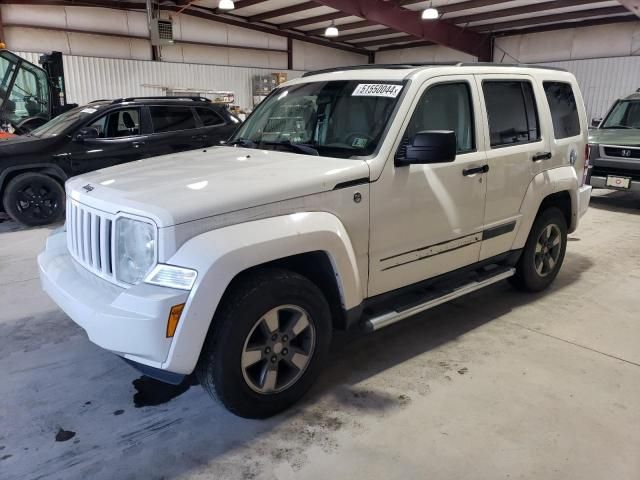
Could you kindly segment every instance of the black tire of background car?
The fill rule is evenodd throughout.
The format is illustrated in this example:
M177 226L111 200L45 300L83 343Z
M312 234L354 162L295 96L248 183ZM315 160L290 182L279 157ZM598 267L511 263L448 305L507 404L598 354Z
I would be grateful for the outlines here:
M519 289L524 291L533 292L538 292L544 290L553 282L561 267L564 259L567 243L567 225L565 217L559 209L554 207L550 207L539 214L532 227L523 252L516 266L516 273L511 279L511 283ZM536 245L541 234L550 225L554 225L559 229L561 242L559 255L555 264L551 271L542 277L536 270L534 258L536 253Z
M215 399L221 401L228 410L239 416L247 418L266 418L284 410L299 400L312 385L319 374L328 354L332 333L332 325L329 305L319 288L307 278L291 271L271 268L252 272L248 275L243 275L233 281L212 321L196 370L197 377L205 390ZM296 305L307 311L315 329L315 344L311 358L302 376L292 385L280 393L266 394L258 393L251 389L243 377L241 362L241 357L245 342L256 321L272 309L282 305Z
M27 172L18 175L11 180L6 187L3 198L3 204L6 213L17 222L27 226L41 226L57 222L64 217L65 205L65 190L54 178L44 174L35 172Z

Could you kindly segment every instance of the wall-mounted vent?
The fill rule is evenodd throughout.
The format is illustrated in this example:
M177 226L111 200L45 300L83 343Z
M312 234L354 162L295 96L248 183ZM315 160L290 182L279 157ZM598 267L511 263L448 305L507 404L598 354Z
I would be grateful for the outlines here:
M150 31L151 43L155 46L170 45L174 44L173 35L172 21L164 19L152 19L150 27Z

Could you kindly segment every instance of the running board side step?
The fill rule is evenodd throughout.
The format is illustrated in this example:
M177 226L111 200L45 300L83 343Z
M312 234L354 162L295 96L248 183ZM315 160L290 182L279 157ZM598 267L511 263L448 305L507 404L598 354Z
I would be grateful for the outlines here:
M375 331L437 306L511 277L515 274L515 268L506 268L493 275L483 279L475 280L447 292L439 296L430 298L424 302L405 309L397 309L369 319L365 320L365 326L368 330Z

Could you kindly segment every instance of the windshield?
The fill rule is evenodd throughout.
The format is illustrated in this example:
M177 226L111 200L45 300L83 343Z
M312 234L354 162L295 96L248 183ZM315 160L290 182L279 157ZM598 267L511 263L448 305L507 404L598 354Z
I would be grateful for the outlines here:
M618 102L611 111L600 127L604 129L610 128L633 129L640 129L640 100L624 100Z
M93 115L103 105L99 104L92 104L87 106L77 107L58 116L38 128L33 130L30 135L43 138L56 136L63 133L72 125L85 117Z
M48 118L49 114L49 87L46 73L40 68L25 61L21 61L18 57L4 50L0 56L0 105L3 111L3 117L15 124L27 118L36 117Z
M330 81L294 85L277 90L259 105L251 116L232 138L229 143L251 148L287 150L303 154L347 158L372 155L376 150L403 88L402 83L367 83L359 81Z

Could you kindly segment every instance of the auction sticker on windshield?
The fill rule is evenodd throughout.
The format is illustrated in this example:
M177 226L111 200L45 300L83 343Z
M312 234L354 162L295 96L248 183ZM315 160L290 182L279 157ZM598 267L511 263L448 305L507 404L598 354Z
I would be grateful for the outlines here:
M402 85L386 84L358 84L351 96L383 97L394 98L398 96L403 87Z

